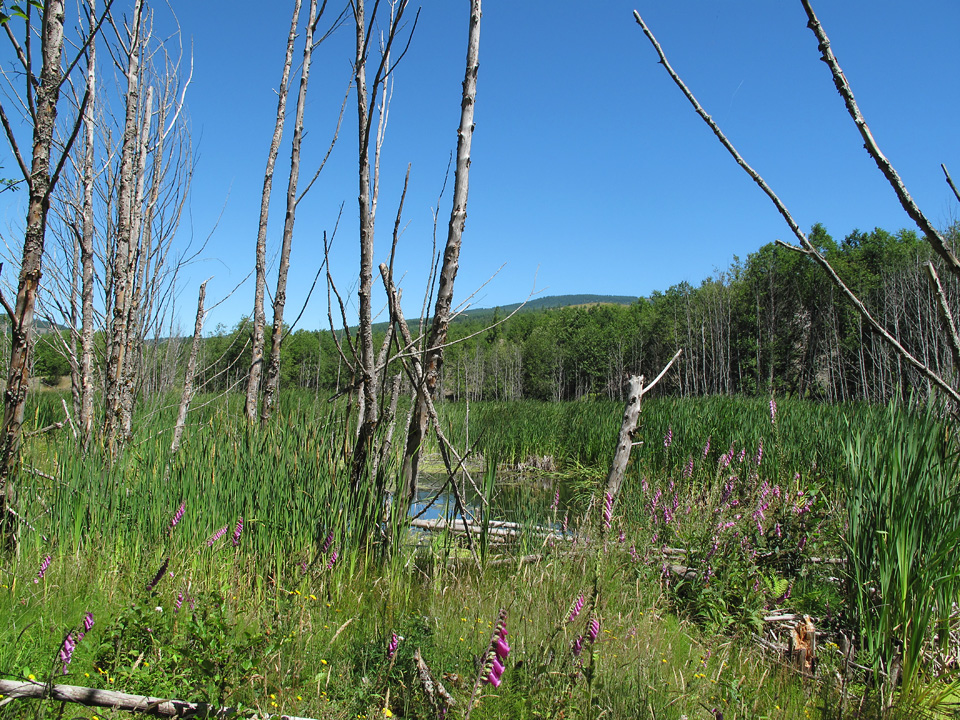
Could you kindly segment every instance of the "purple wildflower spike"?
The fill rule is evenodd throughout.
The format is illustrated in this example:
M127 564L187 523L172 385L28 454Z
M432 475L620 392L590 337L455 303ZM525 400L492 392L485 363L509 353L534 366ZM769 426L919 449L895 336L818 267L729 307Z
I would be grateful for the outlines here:
M572 645L572 652L575 657L579 657L582 651L583 641L584 639L582 635L577 637L574 641Z
M673 438L672 426L668 426L668 430L664 438L664 447L668 449L671 446Z
M775 400L772 396L769 403L770 407L771 424L775 425L776 423L777 405Z
M710 451L711 441L711 436L708 436L708 439L704 447L703 452L703 459L706 459Z
M334 533L331 529L326 537L323 545L321 549L321 554L326 553L329 549L333 541L334 537Z
M147 584L146 589L148 593L153 590L166 573L169 563L169 558L166 558L158 571L151 581Z
M594 617L591 621L588 631L587 639L591 644L596 642L598 636L600 631L600 622L598 618Z
M227 531L229 527L228 525L225 525L210 537L206 542L208 547L212 547L216 542L220 540Z
M552 503L549 509L551 511L555 511L559 508L560 492L558 487L555 492L554 498Z
M38 584L39 582L44 576L52 561L52 557L48 554L41 563L37 576L34 579L34 583Z
M694 466L694 457L690 456L684 470L683 475L685 479L689 479L692 477Z
M399 636L394 632L388 645L387 654L387 659L392 659L396 653L400 640Z
M174 613L178 612L182 605L184 598L182 592L178 592L176 602L175 600Z
M235 547L239 546L240 539L243 529L243 520L242 515L238 520L234 531L233 540L233 546Z
M67 634L60 649L59 658L63 666L62 670L63 674L67 674L68 670L68 666L72 660L72 656L76 645L76 641L72 632Z
M182 501L180 505L174 515L169 525L168 531L172 531L180 521L184 515L185 509L185 501Z
M604 522L605 529L610 529L612 521L612 515L614 500L612 493L605 493Z
M328 570L332 569L338 558L338 552L335 548L332 553L326 566L327 571Z
M581 611L585 601L584 593L580 593L577 599L574 603L568 616L567 621L568 624L574 622Z
M758 448L757 453L755 460L756 465L759 466L761 463L763 456L763 439L761 438L758 444Z

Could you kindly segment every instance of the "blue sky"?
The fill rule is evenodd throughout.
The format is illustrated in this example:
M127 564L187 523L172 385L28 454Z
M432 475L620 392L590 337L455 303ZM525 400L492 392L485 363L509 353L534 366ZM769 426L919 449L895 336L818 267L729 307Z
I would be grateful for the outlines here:
M789 231L773 207L720 146L670 80L631 15L635 7L643 14L674 66L740 151L783 198L803 228L821 221L837 239L857 228L899 229L911 224L865 151L822 62L799 0L675 0L668 2L489 1L485 3L468 216L456 294L461 301L504 267L473 301L478 308L517 302L535 288L545 294L594 293L641 296L686 280L695 283ZM205 250L180 285L183 326L188 328L199 282L212 275L207 303L220 298L248 273L253 264L260 195L291 2L171 0L186 39L193 43L194 77L187 96L197 160L188 213L181 227L181 241L203 239L223 215ZM957 141L960 2L819 1L815 7L880 146L897 167L917 202L942 226L957 218L957 209L938 165L942 162L960 179L960 145ZM413 164L397 268L408 314L418 314L430 255L433 216L447 163L455 149L469 4L466 0L426 0L410 49L397 71L382 164L377 261L385 261L404 172ZM298 210L287 318L295 317L321 260L321 233L332 231L341 203L344 208L331 265L339 286L354 303L357 249L356 108L348 105L338 143L324 173ZM326 151L351 74L351 28L344 27L314 54L302 175L307 178ZM252 280L210 315L206 329L234 325L252 307ZM289 150L285 145L278 162L271 219L270 253L279 247ZM326 326L326 292L319 290L299 326L314 328ZM439 243L444 242L453 171L440 204ZM159 6L158 25L167 23Z

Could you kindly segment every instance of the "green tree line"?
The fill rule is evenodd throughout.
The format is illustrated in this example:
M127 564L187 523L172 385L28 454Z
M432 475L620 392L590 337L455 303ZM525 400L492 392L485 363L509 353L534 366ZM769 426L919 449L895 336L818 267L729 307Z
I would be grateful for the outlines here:
M494 400L514 399L565 400L593 397L620 398L624 379L633 372L653 377L680 347L684 351L676 370L663 380L661 392L685 396L716 394L787 394L829 401L883 401L899 391L928 390L926 383L862 323L858 314L808 258L773 242L695 285L684 282L627 304L591 304L520 312L503 321L499 310L460 317L451 327L439 386L447 399ZM898 338L942 375L951 373L950 353L939 336L936 299L925 276L924 263L935 258L914 230L853 232L837 243L820 224L809 234L844 279ZM351 384L330 331L296 330L283 342L280 386L332 393ZM231 329L221 327L202 342L199 383L206 392L238 391L249 370L251 324L245 319ZM147 375L146 391L176 388L185 341L158 341L146 358L154 358L159 369ZM58 342L48 334L38 341L34 374L49 377L70 372ZM960 288L947 284L948 299L960 302Z

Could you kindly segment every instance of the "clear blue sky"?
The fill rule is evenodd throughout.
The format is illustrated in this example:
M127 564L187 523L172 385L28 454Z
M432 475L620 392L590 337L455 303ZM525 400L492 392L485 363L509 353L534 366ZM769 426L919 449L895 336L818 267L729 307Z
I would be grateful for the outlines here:
M595 293L642 296L685 280L694 283L777 238L789 239L789 231L772 206L720 146L665 73L632 16L634 7L643 14L674 66L741 152L784 199L803 228L821 221L837 239L855 229L910 227L910 222L867 154L817 51L799 0L675 0L671 2L487 1L484 9L470 196L456 297L463 299L506 265L474 301L478 308L521 301L534 286L546 294ZM262 176L275 113L277 87L292 1L172 1L184 34L194 44L194 79L187 96L198 160L182 238L203 239L224 212L200 262L191 267L181 287L183 326L188 328L199 281L213 275L207 298L218 299L247 274L253 263ZM952 0L905 2L885 0L818 1L815 7L880 146L895 164L918 203L942 226L957 218L957 209L938 165L943 161L960 180L960 145L957 140L960 4ZM430 254L432 215L450 154L455 151L469 3L465 0L426 0L408 55L398 69L383 158L376 261L385 260L404 171L413 163L398 265L408 314L418 313ZM332 230L340 203L345 207L331 263L340 287L354 303L357 264L356 108L350 104L331 162L298 211L287 316L293 318L319 265L322 232ZM302 176L308 177L326 150L351 73L351 29L345 26L314 55ZM209 317L207 329L235 324L252 307L252 279ZM278 163L270 230L271 255L278 249L289 154L285 145ZM326 292L319 287L300 327L326 326ZM438 242L444 242L453 172L441 203Z

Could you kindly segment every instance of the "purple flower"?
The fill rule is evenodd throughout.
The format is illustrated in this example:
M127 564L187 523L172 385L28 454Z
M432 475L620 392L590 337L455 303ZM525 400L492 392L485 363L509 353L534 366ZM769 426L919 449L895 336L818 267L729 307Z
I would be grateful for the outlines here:
M166 558L160 568L151 581L147 584L146 588L147 592L152 591L166 573L169 563L169 558Z
M182 592L178 592L174 610L175 613L178 612L182 605L183 601L183 596Z
M761 438L758 444L758 448L756 457L755 462L758 467L761 463L763 455L763 439Z
M703 459L706 459L709 453L710 449L711 441L711 437L709 436L708 435L708 439L704 447L703 452Z
M585 601L584 593L581 593L573 605L568 616L567 623L572 623L580 613Z
M770 412L772 426L776 424L777 405L775 400L772 396L769 403L770 407Z
M550 511L555 511L559 508L560 493L558 487L555 492L554 498L552 503L550 507Z
M612 494L608 492L605 496L604 521L605 529L610 529L612 520L612 513L614 501L614 498Z
M72 632L67 634L60 649L59 658L63 665L62 674L67 674L68 670L68 666L71 662L73 653L77 642L74 638Z
M399 636L394 632L388 645L387 654L387 659L392 659L396 653L400 640Z
M50 555L47 555L42 562L37 575L33 582L38 584L40 580L44 577L45 573L51 564L52 558Z
M664 447L668 449L671 445L673 439L672 426L668 426L668 430L664 438Z
M233 538L233 546L235 547L239 546L240 539L243 529L243 520L242 515L238 520L234 531Z
M587 639L591 644L596 642L598 636L600 631L600 622L598 618L594 617L591 622L588 631Z
M635 545L630 545L630 552L631 558L634 563L639 562L640 559L636 549Z
M184 514L185 510L185 501L182 501L179 507L175 513L169 525L168 531L172 531L182 518Z
M483 672L487 674L482 678L496 688L500 685L505 668L504 664L510 652L510 648L506 640L507 633L506 626L507 611L503 608L500 612L496 628L490 642L487 652Z
M328 534L321 549L321 554L326 553L329 549L333 541L334 537L334 533L331 529Z
M338 558L338 552L335 548L332 553L326 566L327 571L328 570L332 569Z
M206 542L208 547L212 547L227 531L229 527L228 525L225 525L211 536Z
M575 657L579 657L582 651L583 640L584 640L582 635L576 638L572 645L572 652Z
M683 475L685 479L689 479L692 477L694 466L694 460L692 456L689 456L687 464L684 470Z

